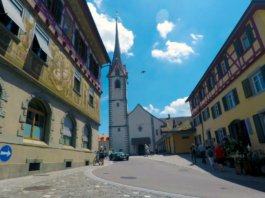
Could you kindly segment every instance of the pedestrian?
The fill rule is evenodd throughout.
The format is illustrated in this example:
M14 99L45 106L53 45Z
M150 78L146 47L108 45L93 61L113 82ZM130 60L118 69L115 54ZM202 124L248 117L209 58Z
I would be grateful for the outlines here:
M191 159L193 164L196 164L196 146L193 144L192 144L190 149L191 151Z
M143 155L147 157L149 155L150 151L149 152L149 147L146 143L145 146L145 155Z
M101 165L104 165L105 152L103 146L100 147L99 156L99 160L101 163Z
M219 170L223 171L224 162L225 158L225 153L224 148L220 145L222 144L218 144L215 149L214 152L217 165L218 163Z
M204 144L200 144L198 147L198 149L200 153L202 159L202 163L205 164L206 164L206 152Z
M213 147L209 146L207 147L206 148L206 156L208 160L210 165L212 168L213 169L215 169L214 164L214 154Z

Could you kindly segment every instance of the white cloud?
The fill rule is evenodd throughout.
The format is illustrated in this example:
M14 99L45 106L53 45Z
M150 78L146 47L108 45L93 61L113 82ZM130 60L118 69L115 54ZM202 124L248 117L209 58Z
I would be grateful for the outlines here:
M151 104L150 103L147 107L143 107L143 108L152 114L158 113L161 111L157 108L156 108Z
M104 0L94 0L95 5L96 3L97 8L101 8L102 2Z
M107 51L109 52L113 52L114 51L115 39L115 19L108 16L109 15L103 14L98 12L96 8L92 3L88 2L88 6L91 12L99 32ZM119 38L120 43L121 53L124 53L129 56L132 56L133 54L130 50L132 47L134 43L134 35L132 31L125 28L122 23L118 22Z
M198 41L203 39L204 36L203 35L191 33L190 35L193 40L192 39L192 44L195 44L193 45L197 44Z
M166 43L166 47L167 47L165 51L158 49L153 49L151 53L152 55L152 57L163 60L166 60L170 62L175 63L181 64L183 61L183 59L187 59L191 54L194 54L194 51L191 46L187 45L186 43L172 42L168 40Z
M189 105L190 104L185 102L188 97L183 97L185 98L181 98L174 100L176 101L171 102L170 105L165 106L163 110L160 113L160 115L166 115L170 114L172 116L190 116L191 114Z
M158 23L157 25L157 29L160 34L161 37L165 39L166 38L168 33L170 33L173 29L175 25L173 23L166 20L162 23Z

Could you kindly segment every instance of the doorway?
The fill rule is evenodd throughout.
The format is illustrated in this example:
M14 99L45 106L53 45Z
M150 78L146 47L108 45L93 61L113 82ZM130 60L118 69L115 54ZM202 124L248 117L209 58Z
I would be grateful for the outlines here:
M144 144L139 144L138 147L138 155L144 155L145 153L145 149Z
M231 138L235 139L238 142L242 142L243 146L244 147L251 146L251 144L249 136L246 125L244 120L235 120L231 122L229 126L229 130Z

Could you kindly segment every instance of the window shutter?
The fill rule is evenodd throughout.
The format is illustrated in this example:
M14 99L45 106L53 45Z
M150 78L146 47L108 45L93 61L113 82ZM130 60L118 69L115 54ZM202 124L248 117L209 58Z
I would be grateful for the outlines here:
M217 72L219 80L223 77L223 73L221 67L221 66L219 63L217 66Z
M244 92L246 98L248 98L253 95L249 80L250 79L246 79L242 81L242 85Z
M223 97L222 99L225 112L226 110L227 112L228 108L226 98L227 97Z
M242 47L239 39L236 39L234 42L234 47L238 58L241 57L243 50L242 52Z
M224 61L226 68L227 72L229 69L229 64L228 59L225 55L224 60Z
M251 26L248 24L246 27L246 31L245 29L248 38L251 44L253 43L255 39L254 36Z
M236 89L233 89L233 92L232 90L234 98L237 106L238 103L239 105L239 100L238 96L237 91Z
M258 138L259 142L261 143L265 143L265 137L264 132L265 134L263 127L262 128L262 123L261 123L259 114L257 114L253 116L254 124L255 122L256 131Z
M207 118L210 118L209 108L207 108Z
M213 119L217 118L216 117L216 116L214 112L214 107L211 107L211 110Z
M217 103L220 114L221 115L222 114L221 105L220 107L220 102Z

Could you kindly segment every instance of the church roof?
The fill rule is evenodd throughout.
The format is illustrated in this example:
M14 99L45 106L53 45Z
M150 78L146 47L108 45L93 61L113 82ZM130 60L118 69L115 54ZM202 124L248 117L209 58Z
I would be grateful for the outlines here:
M123 65L121 57L121 53L119 40L118 27L118 23L116 18L116 27L115 44L114 52L113 56L112 63L109 70L108 77L109 77L114 73L115 75L115 71L117 71L119 72L119 76L123 76L127 77L127 72L125 66L126 65Z

